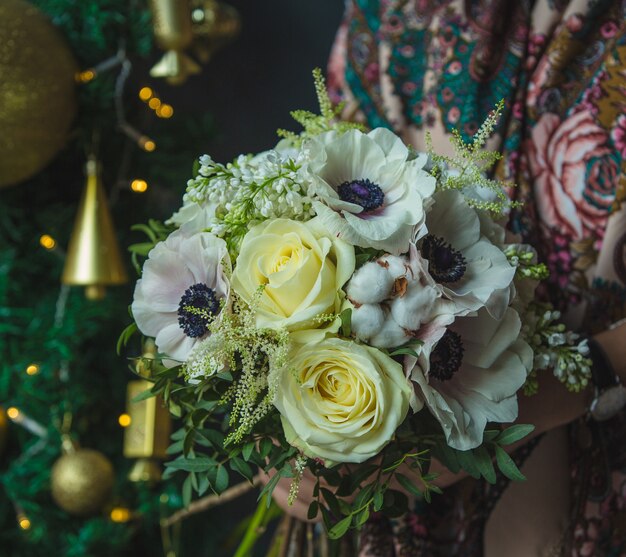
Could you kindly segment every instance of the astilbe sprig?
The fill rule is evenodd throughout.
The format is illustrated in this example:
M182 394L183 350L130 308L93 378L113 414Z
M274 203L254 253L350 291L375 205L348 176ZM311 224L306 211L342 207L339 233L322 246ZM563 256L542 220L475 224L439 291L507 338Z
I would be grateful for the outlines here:
M220 318L213 321L209 326L210 336L196 347L183 367L183 373L187 379L195 382L212 376L227 368L233 373L233 382L221 398L220 405L230 405L230 432L226 438L225 444L240 443L267 414L271 410L278 383L276 371L284 368L287 364L287 356L290 346L287 331L256 327L255 307L262 292L261 288L249 306L233 294L232 311L223 311Z
M427 149L433 165L431 171L438 180L438 186L442 189L456 189L465 193L468 204L476 208L488 211L496 215L501 215L513 208L520 206L520 202L512 201L507 194L508 189L515 187L515 184L487 177L487 172L503 157L500 153L486 148L486 142L495 130L504 106L502 99L490 113L469 142L464 141L457 129L453 130L450 140L454 150L453 156L442 155L435 152L430 134L426 134ZM484 188L492 193L494 199L480 199L475 194L480 188Z
M290 113L293 119L302 126L303 130L300 134L282 129L277 130L279 137L285 138L296 147L300 147L305 140L310 139L322 133L333 130L341 134L350 129L365 131L365 125L340 119L345 103L340 103L334 106L329 97L324 77L320 68L314 68L313 74L315 89L320 111L320 115L304 110L297 110Z

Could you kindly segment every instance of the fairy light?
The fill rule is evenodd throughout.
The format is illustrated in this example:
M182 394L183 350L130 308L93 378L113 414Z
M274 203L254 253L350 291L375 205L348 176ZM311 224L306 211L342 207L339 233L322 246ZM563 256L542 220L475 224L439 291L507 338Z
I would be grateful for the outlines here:
M130 188L131 186L132 191L139 193L143 193L144 192L148 189L148 185L146 181L141 179L136 179L131 182Z
M124 523L129 521L131 517L131 513L129 509L124 507L114 507L110 513L110 517L111 521L118 523Z
M153 152L156 148L156 143L152 140L146 136L142 136L139 140L138 143L139 145L144 151L149 152Z
M167 119L172 117L174 113L173 107L169 104L163 103L156 111L157 116L161 118Z
M156 97L153 97L149 100L148 105L152 110L156 110L160 108L161 104L162 104L160 99Z
M139 97L142 101L146 102L150 100L152 98L153 94L153 90L149 87L144 87L140 89L139 93Z
M19 514L17 518L19 526L22 530L29 530L31 526L31 522L27 516L23 514Z
M32 363L26 367L26 373L31 376L35 375L39 373L40 369L39 365L35 364L36 363Z
M48 250L51 250L55 248L56 244L56 240L51 236L47 234L45 234L40 237L39 242L41 246Z
M128 427L131 423L132 419L130 415L125 413L124 413L119 416L118 421L119 425L124 428Z
M79 72L75 76L75 80L79 83L87 83L91 81L95 78L97 74L94 69L89 69Z

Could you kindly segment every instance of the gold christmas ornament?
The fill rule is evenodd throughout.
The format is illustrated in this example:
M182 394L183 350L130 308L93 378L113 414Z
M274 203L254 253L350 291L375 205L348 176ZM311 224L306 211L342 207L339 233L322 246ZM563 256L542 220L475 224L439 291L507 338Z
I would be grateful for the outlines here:
M0 187L16 184L34 175L45 167L65 145L70 127L76 111L75 84L76 62L63 37L43 13L24 0L1 0L0 5Z
M127 412L130 417L130 422L124 431L124 457L129 458L135 458L139 459L131 471L129 477L130 481L158 481L161 475L160 468L156 461L167 457L166 450L168 446L171 427L171 421L168 409L164 405L161 397L153 397L139 401L132 401L136 396L152 387L152 383L145 380L130 381L127 386ZM154 356L148 350L143 357Z
M70 514L78 516L88 516L98 513L104 506L110 498L114 482L114 475L112 463L101 453L95 450L79 448L75 450L70 450L56 461L52 469L51 478L51 487L52 497L58 506Z
M105 296L105 286L123 284L128 280L117 242L114 227L101 181L98 163L94 157L90 157L86 166L87 180L76 218L68 250L62 278L62 284L86 286L85 294L90 299L100 299Z
M193 35L193 51L202 63L207 63L215 51L233 40L238 36L241 26L239 14L234 7L216 0L196 0L192 9Z
M149 0L153 18L153 28L157 46L166 51L161 60L150 70L150 75L154 77L163 77L172 85L182 84L191 75L201 73L201 67L183 52L191 45L193 38L190 4L188 0Z

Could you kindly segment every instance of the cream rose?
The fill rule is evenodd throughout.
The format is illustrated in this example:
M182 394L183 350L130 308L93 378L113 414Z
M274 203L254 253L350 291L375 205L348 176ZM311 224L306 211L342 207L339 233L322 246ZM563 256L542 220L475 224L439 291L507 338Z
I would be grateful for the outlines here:
M309 457L323 459L327 467L346 462L358 463L376 455L392 438L396 429L403 421L407 413L412 389L404 375L402 365L377 349L338 338L328 338L318 342L294 347L289 364L282 370L274 403L281 415L282 424L287 441Z
M329 235L316 218L304 223L285 219L274 219L255 226L244 237L231 282L233 290L249 304L263 285L263 291L255 305L257 313L257 327L284 328L291 332L299 332L294 337L295 341L308 342L315 339L320 334L304 335L303 331L338 329L338 320L331 324L321 322L315 318L326 313L339 313L345 295L341 289L353 273L355 266L354 246Z

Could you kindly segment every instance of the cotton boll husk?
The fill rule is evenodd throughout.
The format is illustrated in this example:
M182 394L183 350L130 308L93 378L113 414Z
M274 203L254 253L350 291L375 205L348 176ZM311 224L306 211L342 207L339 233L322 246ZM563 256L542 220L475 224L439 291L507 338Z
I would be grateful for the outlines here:
M381 302L390 296L392 290L394 279L387 271L386 269L375 262L368 262L355 272L346 289L346 292L351 301L358 304L375 304Z
M360 340L366 341L377 333L383 327L385 320L385 315L380 305L374 304L364 304L359 307L352 310L351 325L353 335Z

